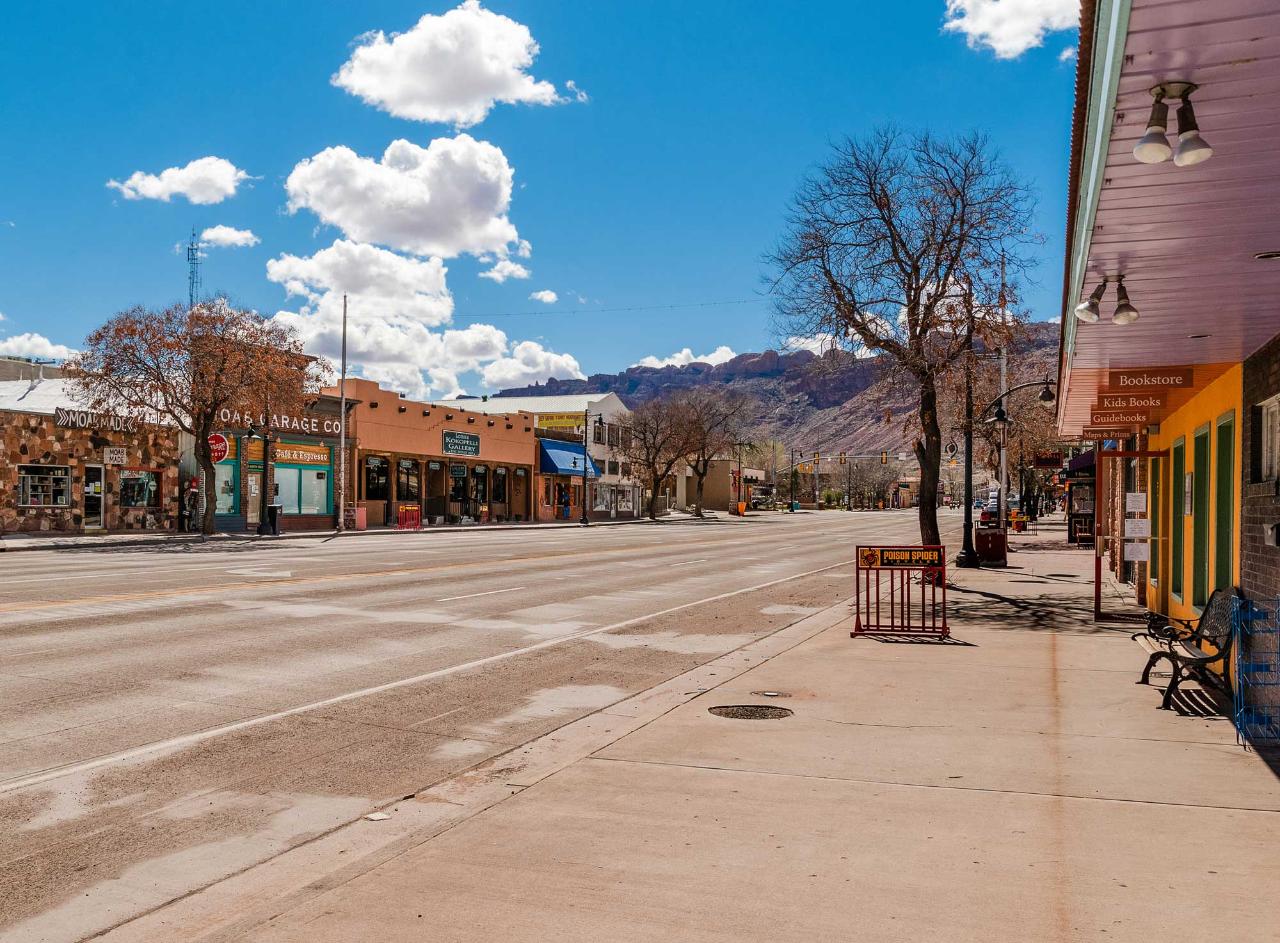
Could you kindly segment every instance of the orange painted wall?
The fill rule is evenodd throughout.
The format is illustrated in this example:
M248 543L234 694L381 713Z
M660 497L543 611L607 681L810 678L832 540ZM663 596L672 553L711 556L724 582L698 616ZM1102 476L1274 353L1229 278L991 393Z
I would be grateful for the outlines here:
M363 379L347 379L347 398L361 401L352 410L349 434L360 451L414 456L445 457L443 450L443 432L448 430L478 435L480 439L480 455L469 460L508 465L536 466L538 454L532 415L525 413L489 415L452 406L424 403L402 398L396 392L380 388L376 382ZM336 387L324 391L336 396Z

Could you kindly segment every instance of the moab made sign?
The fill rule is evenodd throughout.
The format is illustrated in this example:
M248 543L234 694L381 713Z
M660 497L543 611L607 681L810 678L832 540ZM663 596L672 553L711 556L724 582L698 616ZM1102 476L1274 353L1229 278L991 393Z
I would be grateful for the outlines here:
M944 548L940 546L917 546L913 547L858 547L857 558L860 567L866 569L905 569L938 568L944 566Z

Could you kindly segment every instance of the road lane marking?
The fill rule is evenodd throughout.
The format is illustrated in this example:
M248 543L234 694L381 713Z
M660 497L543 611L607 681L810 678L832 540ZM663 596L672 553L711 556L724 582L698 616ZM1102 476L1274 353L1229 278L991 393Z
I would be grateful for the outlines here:
M600 627L552 638L525 646L414 676L342 694L289 709L217 726L79 762L51 768L21 777L0 781L0 794L40 785L67 776L76 775L156 753L183 749L219 737L279 720L397 689L445 677L508 660L566 643L627 627L691 608L719 601L854 564L854 560L850 559L811 570L729 591Z
M439 598L435 601L450 601L474 598L496 594L523 590L527 587L521 586L495 590L447 597Z
M698 563L707 562L707 557L690 561L685 561L669 564L670 567L675 567L693 565Z

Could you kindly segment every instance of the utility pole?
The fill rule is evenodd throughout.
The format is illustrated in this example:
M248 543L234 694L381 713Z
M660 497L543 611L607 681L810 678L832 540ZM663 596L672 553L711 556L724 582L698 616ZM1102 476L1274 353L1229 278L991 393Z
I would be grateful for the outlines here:
M588 441L590 424L589 407L584 410L583 443L584 448L582 482L582 514L580 523L585 526L590 524L588 513L588 471L590 462Z
M340 399L339 486L337 531L341 532L345 530L345 497L347 482L347 463L346 440L347 406L345 387L347 368L347 294L343 294L343 306L341 348Z
M964 441L965 447L963 547L956 560L957 567L976 568L981 564L973 541L973 408L973 381L972 370L974 325L972 303L972 287L965 293L969 317L965 366L965 412Z
M791 449L790 484L790 497L789 512L794 514L796 502L796 487L798 472L796 465L797 450Z

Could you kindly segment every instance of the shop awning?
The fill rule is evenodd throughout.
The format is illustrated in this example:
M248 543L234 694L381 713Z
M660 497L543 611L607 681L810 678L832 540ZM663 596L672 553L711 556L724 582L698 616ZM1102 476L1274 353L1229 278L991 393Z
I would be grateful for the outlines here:
M540 473L551 474L581 476L583 470L584 448L582 444L555 440L539 439L540 459ZM598 469L588 457L588 478L598 477Z

